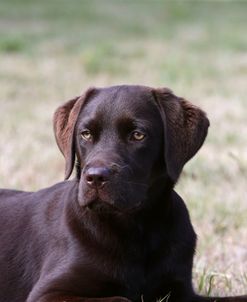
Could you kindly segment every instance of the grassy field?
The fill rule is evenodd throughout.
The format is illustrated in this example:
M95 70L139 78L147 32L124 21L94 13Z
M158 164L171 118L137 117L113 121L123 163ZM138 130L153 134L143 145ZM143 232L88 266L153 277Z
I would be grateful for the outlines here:
M58 105L83 91L90 86L102 86L123 83L137 83L152 86L166 86L172 88L176 94L188 98L207 112L211 123L209 134L205 144L196 157L185 168L177 189L187 202L199 240L194 266L194 285L199 292L205 294L242 294L247 292L247 98L247 41L246 36L247 20L247 1L209 2L126 0L97 1L37 0L0 0L0 106L1 110L0 129L0 186L29 190L34 190L50 185L63 179L64 161L55 143L52 128L52 115Z

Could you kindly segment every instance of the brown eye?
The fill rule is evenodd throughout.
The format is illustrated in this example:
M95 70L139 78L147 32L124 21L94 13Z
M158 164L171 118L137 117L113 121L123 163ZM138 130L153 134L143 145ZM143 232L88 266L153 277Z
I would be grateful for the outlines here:
M134 131L131 136L132 140L139 141L143 140L145 138L145 134L142 133L138 131Z
M81 132L81 136L84 140L88 141L92 139L92 135L90 131L88 130L83 130L85 131Z

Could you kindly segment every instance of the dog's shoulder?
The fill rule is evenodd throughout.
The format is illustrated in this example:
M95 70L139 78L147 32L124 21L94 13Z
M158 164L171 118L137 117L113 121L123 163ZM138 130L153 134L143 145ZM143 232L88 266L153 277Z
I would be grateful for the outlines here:
M173 210L176 211L177 215L179 213L181 213L182 215L189 214L188 211L188 210L184 201L180 195L175 191L173 190L171 194L171 197L173 206Z
M27 200L33 193L34 192L29 192L17 190L7 189L0 189L0 205L1 213L4 209L5 211L12 208L14 210L19 202Z
M50 200L59 199L61 198L62 199L66 198L66 195L70 195L77 191L77 187L78 185L75 179L70 181L63 181L55 184L51 186L32 193L32 195L30 195L30 198L34 200Z
M180 195L174 191L173 191L171 196L172 200L172 214L171 214L177 238L182 238L190 241L195 242L196 238L196 235L193 228L191 221L189 212L186 205L184 201ZM194 245L193 243L192 246Z
M29 194L33 192L27 192L18 190L6 189L0 189L0 200L6 199L9 198L13 198L17 196L20 196L24 194Z
M70 194L70 198L73 194L74 191L76 195L77 185L75 181L64 181L59 183L58 183L49 187L33 192L24 191L8 189L0 189L0 208L4 210L11 210L12 212L17 209L34 209L38 207L44 207L48 204L54 202L62 202L66 199L66 195Z

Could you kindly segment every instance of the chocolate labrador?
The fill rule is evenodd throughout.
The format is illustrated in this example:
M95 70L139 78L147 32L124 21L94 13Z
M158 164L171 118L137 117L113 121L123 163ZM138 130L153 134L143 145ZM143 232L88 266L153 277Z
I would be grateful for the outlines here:
M209 122L204 112L184 99L177 97L168 89L157 89L141 86L129 86L125 85L100 89L96 88L89 89L84 95L74 98L57 109L54 116L54 126L56 141L65 158L65 181L37 192L26 192L0 189L0 302L117 302L138 301L153 302L161 298L168 302L247 301L247 297L223 298L213 298L201 297L195 294L192 285L192 267L196 241L196 235L191 224L188 212L182 199L173 189L186 162L193 157L203 143L207 133ZM68 181L75 166L76 177Z

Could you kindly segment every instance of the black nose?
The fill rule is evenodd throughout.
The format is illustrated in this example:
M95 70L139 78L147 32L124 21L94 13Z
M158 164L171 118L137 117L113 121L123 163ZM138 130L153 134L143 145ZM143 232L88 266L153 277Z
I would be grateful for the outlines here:
M103 186L109 179L111 173L109 169L105 167L91 167L89 168L88 168L85 174L85 179L87 184L92 187L97 187L99 188Z

